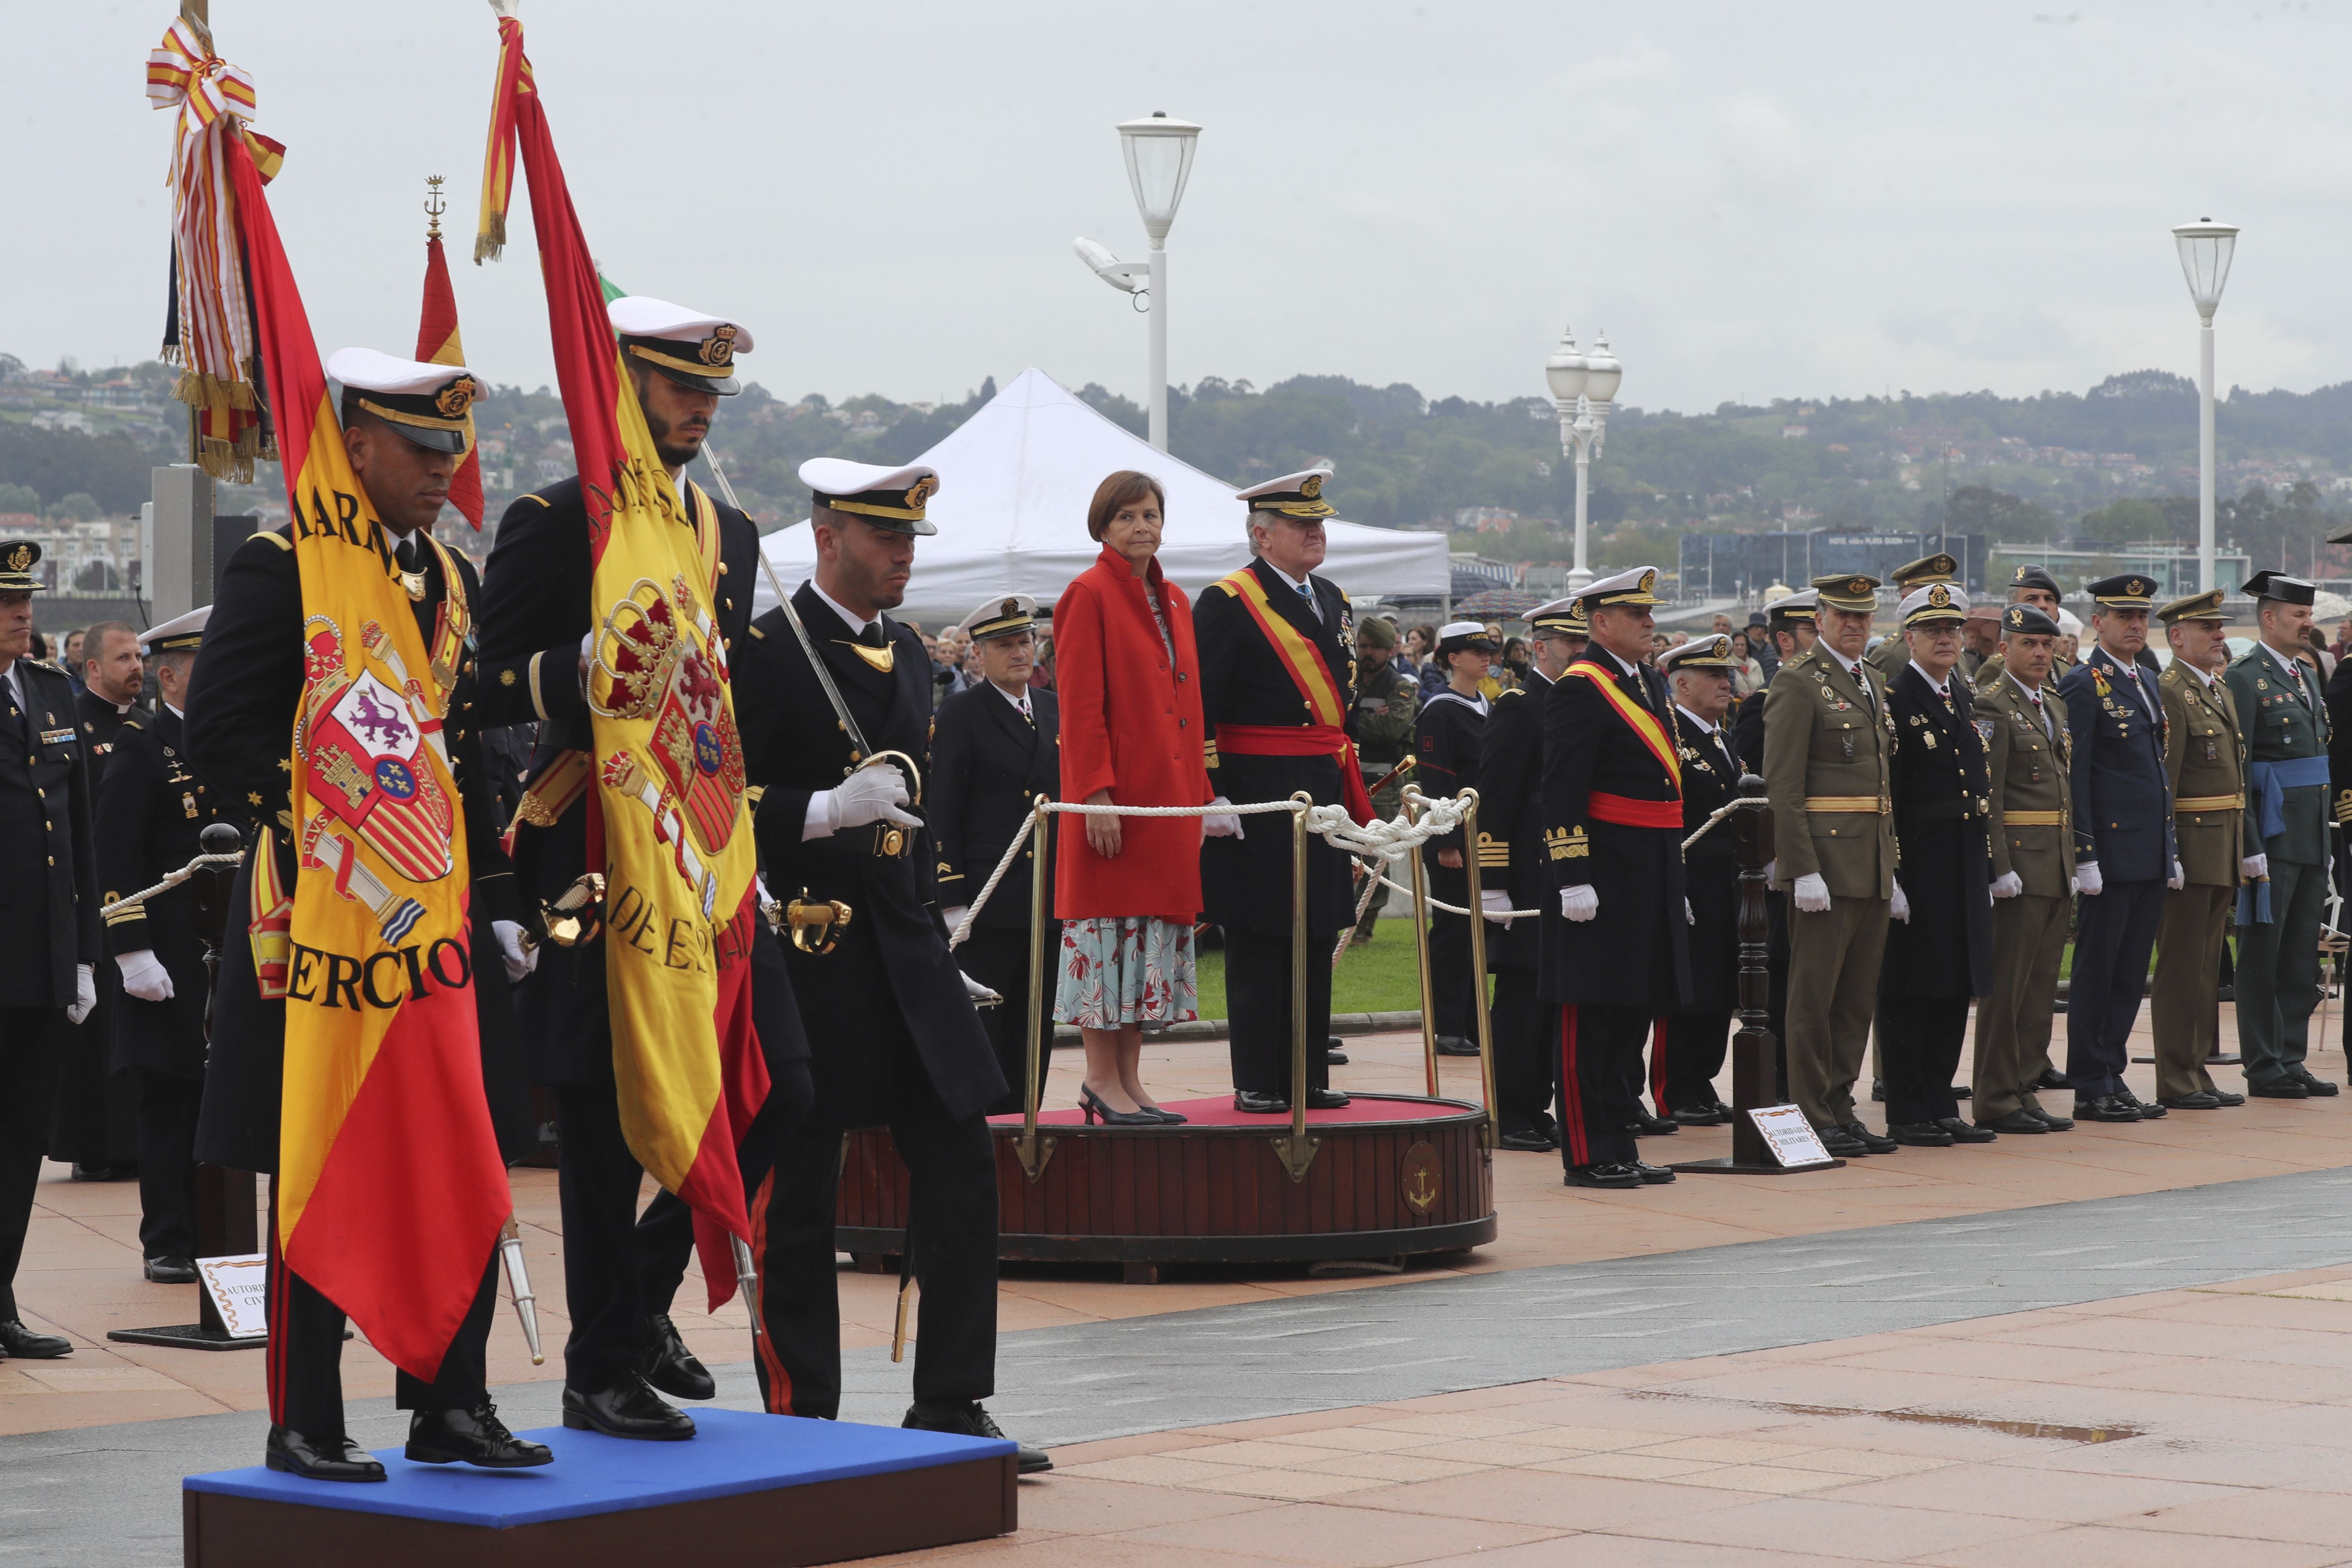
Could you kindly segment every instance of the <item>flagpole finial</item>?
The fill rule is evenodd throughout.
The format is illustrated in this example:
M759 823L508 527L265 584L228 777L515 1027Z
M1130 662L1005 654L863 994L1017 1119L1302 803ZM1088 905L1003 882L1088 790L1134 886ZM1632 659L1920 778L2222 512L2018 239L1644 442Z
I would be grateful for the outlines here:
M441 187L444 184L444 177L436 174L427 177L428 195L423 206L429 218L428 238L440 238L440 217L446 209Z

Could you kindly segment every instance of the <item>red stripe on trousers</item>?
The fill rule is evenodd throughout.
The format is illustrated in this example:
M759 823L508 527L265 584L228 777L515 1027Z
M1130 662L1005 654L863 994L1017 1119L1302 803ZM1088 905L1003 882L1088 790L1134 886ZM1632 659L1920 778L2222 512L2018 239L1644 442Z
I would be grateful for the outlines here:
M1562 1131L1571 1164L1580 1166L1591 1163L1581 1101L1580 1084L1577 1071L1577 1038L1578 1007L1571 1004L1561 1007L1561 1079L1566 1112Z
M1655 1112L1661 1118L1668 1116L1666 1090L1669 1050L1668 1020L1661 1016L1654 1020L1651 1057L1651 1089Z
M792 1413L792 1382L764 1323L754 1324L754 1346L761 1367L767 1373L767 1413L785 1416ZM751 1245L761 1283L761 1300L764 1308L768 1291L773 1288L766 1247L766 1221L775 1177L772 1169L763 1178L753 1201L750 1216L751 1233Z

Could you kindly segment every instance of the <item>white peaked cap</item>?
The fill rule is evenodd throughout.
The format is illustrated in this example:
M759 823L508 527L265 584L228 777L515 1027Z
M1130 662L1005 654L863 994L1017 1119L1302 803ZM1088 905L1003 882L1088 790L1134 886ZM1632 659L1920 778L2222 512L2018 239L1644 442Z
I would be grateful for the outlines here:
M347 388L394 395L415 395L435 392L456 379L472 374L465 366L433 363L394 357L366 347L345 347L330 355L325 366L327 376Z
M750 353L755 345L748 329L729 318L708 315L654 297L628 295L608 302L608 321L618 334L699 343L719 326L735 327L734 345L737 352Z

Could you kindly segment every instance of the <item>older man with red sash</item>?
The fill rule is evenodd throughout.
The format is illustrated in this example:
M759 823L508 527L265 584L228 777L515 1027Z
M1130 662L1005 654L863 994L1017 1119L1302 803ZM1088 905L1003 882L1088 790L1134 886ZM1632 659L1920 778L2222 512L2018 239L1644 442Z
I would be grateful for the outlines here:
M1286 801L1303 791L1319 805L1345 804L1359 823L1372 817L1353 748L1342 727L1356 695L1353 615L1344 592L1313 573L1327 551L1323 519L1334 511L1319 496L1328 469L1290 475L1243 491L1254 561L1203 591L1194 608L1210 780L1223 804ZM1291 1084L1292 854L1288 819L1266 814L1247 819L1208 817L1201 865L1207 915L1227 931L1226 972L1236 1110L1286 1115ZM1354 917L1348 858L1318 837L1308 844L1307 875L1308 1104L1315 1109L1345 1106L1349 1097L1329 1089L1322 1046L1328 1035L1332 945Z
M1639 1160L1633 1133L1643 1080L1642 1047L1652 1019L1681 1011L1690 999L1680 761L1672 728L1672 700L1663 677L1638 661L1650 646L1656 570L1646 566L1593 582L1577 597L1590 622L1591 641L1543 699L1543 837L1559 912L1544 911L1538 984L1540 997L1559 1006L1560 1128L1566 1185L1622 1189L1675 1180L1672 1171Z

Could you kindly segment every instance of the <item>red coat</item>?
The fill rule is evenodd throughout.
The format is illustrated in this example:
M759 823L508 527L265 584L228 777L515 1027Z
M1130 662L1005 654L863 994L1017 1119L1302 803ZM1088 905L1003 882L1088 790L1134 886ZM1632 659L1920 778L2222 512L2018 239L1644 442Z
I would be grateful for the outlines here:
M1107 787L1115 805L1200 805L1214 798L1206 775L1199 668L1188 597L1151 563L1149 580L1160 595L1176 655L1172 671L1144 589L1125 559L1107 547L1097 563L1073 582L1055 603L1052 622L1061 724L1061 800L1076 803ZM1096 854L1087 840L1083 817L1072 814L1060 817L1055 912L1063 921L1108 917L1154 917L1191 923L1202 908L1199 818L1123 818L1121 852L1114 861Z

